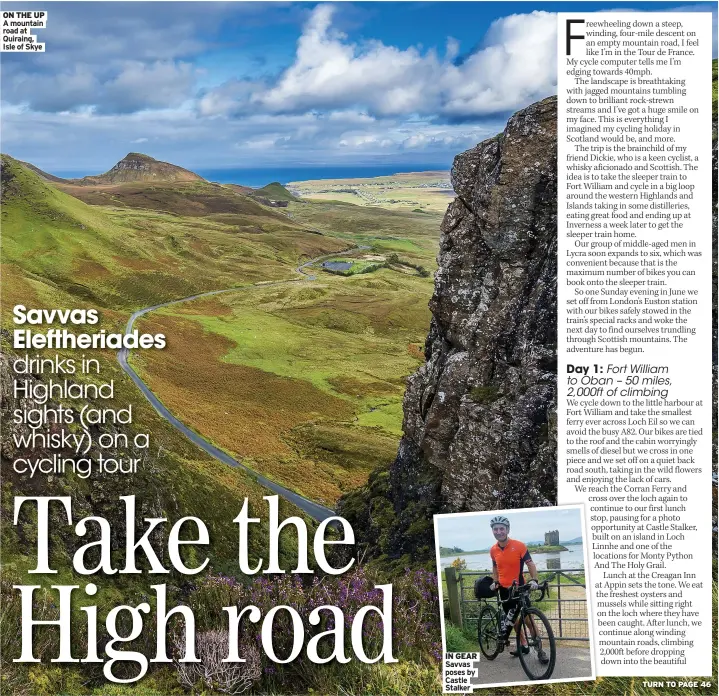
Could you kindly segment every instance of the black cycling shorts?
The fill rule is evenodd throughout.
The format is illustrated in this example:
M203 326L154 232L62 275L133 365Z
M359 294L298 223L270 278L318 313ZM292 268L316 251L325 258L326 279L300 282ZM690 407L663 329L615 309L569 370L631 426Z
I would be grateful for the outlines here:
M499 586L499 595L505 614L509 612L511 608L512 609L518 608L519 602L519 596L515 594L514 598L510 600L509 599L511 588L506 588ZM524 584L524 578L522 578L522 584Z

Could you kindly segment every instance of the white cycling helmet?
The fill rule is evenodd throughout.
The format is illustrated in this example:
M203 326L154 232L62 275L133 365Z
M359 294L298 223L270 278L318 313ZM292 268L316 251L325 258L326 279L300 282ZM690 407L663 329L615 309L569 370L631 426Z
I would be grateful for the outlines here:
M492 528L496 525L502 525L506 527L509 532L510 526L510 522L506 517L500 516L495 516L490 522L490 527Z

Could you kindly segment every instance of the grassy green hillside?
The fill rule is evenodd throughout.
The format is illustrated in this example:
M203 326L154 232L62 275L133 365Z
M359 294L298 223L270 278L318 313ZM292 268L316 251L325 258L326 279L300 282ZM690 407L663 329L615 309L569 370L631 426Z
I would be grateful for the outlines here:
M254 191L253 195L269 199L273 201L297 201L298 199L287 190L283 185L278 182L274 182Z
M181 338L161 353L144 354L134 360L147 382L182 419L226 449L253 462L252 467L309 497L331 504L343 493L363 483L372 469L393 460L401 431L404 378L422 364L421 344L429 318L426 302L431 290L431 280L383 270L372 275L345 279L323 276L321 281L262 288L248 292L232 293L164 309L141 320L142 330ZM205 367L196 369L201 359Z
M128 310L205 291L236 286L256 281L295 277L291 269L300 260L345 248L345 242L305 231L302 226L232 191L222 194L236 206L227 205L225 212L198 216L116 205L120 199L97 200L108 205L90 205L62 191L7 156L3 156L3 260L6 277L6 305L21 300L52 304L78 298L105 308ZM132 191L142 189L142 200L164 193L158 207L173 207L175 199L189 197L188 189L203 191L215 185L203 184L148 186L130 184L121 186L122 195L132 199ZM87 187L63 188L93 192Z
M437 213L430 214L401 211L379 207L363 207L347 203L325 201L300 204L289 204L288 210L293 220L326 234L331 234L359 245L367 245L377 252L388 253L397 253L434 269L438 246L439 230L442 215Z
M179 338L163 352L134 357L134 364L150 387L185 422L262 473L307 496L330 505L343 493L364 483L373 468L386 466L394 457L401 432L404 379L423 362L422 348L429 323L427 304L432 291L432 278L385 268L373 273L345 278L329 276L318 267L307 269L317 280L225 294L167 308L143 317L139 325L146 331L160 331ZM342 204L291 202L286 210L289 220L346 246L364 246L369 254L400 253L403 260L434 270L440 217Z
M136 208L167 213L177 217L200 217L225 216L219 219L232 223L227 218L234 215L260 219L267 224L273 223L282 227L288 226L286 218L263 207L252 198L235 189L224 185L202 181L178 182L150 182L132 182L109 185L82 185L75 183L64 183L58 186L65 192L91 205L114 206L121 208Z

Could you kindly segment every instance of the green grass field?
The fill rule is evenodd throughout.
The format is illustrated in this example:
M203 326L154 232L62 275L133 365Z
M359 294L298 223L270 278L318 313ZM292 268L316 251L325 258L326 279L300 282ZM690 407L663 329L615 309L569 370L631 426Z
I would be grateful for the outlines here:
M168 349L135 354L133 363L162 400L192 427L262 472L316 500L331 504L341 493L361 484L371 470L392 460L400 437L404 380L420 363L429 321L428 303L433 280L386 269L341 278L318 272L316 280L297 280L296 265L323 254L344 258L346 248L366 245L369 253L401 255L402 260L434 271L442 205L420 198L394 190L395 202L378 200L357 205L340 202L294 202L278 213L226 187L205 184L56 188L10 159L3 157L3 329L13 328L8 308L17 303L38 307L97 307L105 329L119 330L134 309L206 291L227 288L248 288L171 307L144 317L138 328L168 334ZM266 492L251 476L209 458L158 416L118 366L114 351L87 352L100 360L104 379L115 379L117 403L132 403L136 414L129 433L151 432L152 445L137 476L120 480L87 481L71 475L30 482L9 472L4 477L3 508L12 509L12 495L71 495L81 508L111 515L117 508L117 497L132 489L146 504L145 514L177 519L188 514L203 518L212 532L211 565L214 572L235 573L237 530L232 520L245 496L257 511ZM33 541L31 520L22 520L21 530L3 524L3 574L6 582L77 583L87 580L67 571L52 577L29 576L28 542ZM345 693L405 693L413 669L422 669L422 693L440 693L436 670L411 661L394 666L378 666L372 690L357 687ZM99 580L101 614L121 601L135 603L147 590L147 577ZM85 683L69 683L75 669L41 667L32 680L37 694L91 693ZM649 695L662 693L636 679L599 679L581 693ZM579 692L576 683L497 689L496 694L573 696ZM53 551L69 566L67 524L51 528ZM250 560L267 555L266 542L259 533L250 537ZM703 689L675 688L675 694L715 693L715 683ZM295 507L282 503L281 517L301 514ZM282 545L283 558L293 557L292 542ZM456 645L467 647L467 635L455 635ZM281 281L283 285L250 287L263 281Z
M445 171L402 173L389 176L333 180L329 179L289 183L289 188L303 199L315 202L330 201L349 203L358 206L376 207L404 212L444 213L453 196L450 186L449 172Z
M162 331L171 338L166 351L141 356L135 363L150 386L184 421L239 457L249 458L256 469L307 496L331 504L344 492L364 482L372 469L392 461L401 432L403 379L421 364L419 348L428 327L429 315L426 305L433 281L382 269L373 273L342 278L323 274L319 281L302 281L226 294L171 307L143 318L140 325L144 331Z

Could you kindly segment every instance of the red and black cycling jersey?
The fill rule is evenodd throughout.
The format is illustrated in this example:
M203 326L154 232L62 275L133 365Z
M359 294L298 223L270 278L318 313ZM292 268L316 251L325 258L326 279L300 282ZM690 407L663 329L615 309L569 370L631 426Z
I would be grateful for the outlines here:
M492 558L493 566L497 572L498 581L501 587L509 588L515 580L522 586L524 583L523 572L525 563L532 560L526 545L520 541L509 539L503 549L497 542L490 550L490 557Z

